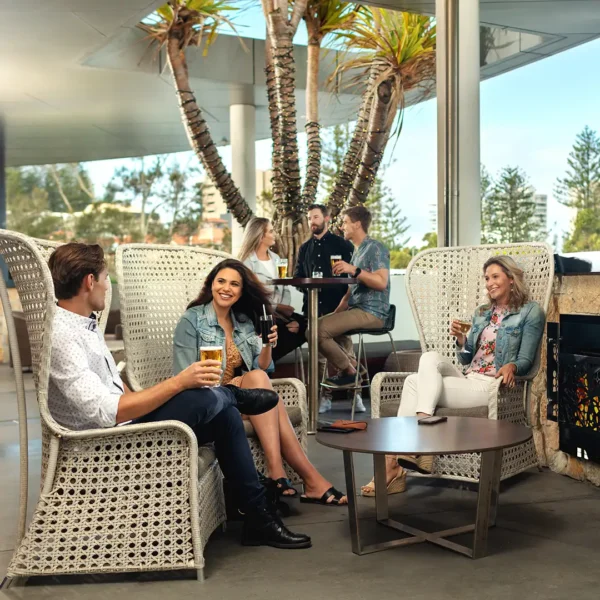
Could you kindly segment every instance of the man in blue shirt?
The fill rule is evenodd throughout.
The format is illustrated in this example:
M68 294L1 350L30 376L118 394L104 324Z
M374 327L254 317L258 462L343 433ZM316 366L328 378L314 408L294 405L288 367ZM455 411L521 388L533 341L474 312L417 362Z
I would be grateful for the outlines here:
M330 384L341 386L352 385L355 381L357 361L344 351L343 334L349 330L382 328L389 312L390 279L389 281L390 257L388 249L380 242L371 238L367 234L372 218L370 213L364 206L355 206L344 211L342 228L346 239L352 242L355 247L351 262L340 261L334 265L333 271L335 275L346 274L358 280L357 284L351 285L334 312L319 319L319 351L340 371L340 375L327 379Z

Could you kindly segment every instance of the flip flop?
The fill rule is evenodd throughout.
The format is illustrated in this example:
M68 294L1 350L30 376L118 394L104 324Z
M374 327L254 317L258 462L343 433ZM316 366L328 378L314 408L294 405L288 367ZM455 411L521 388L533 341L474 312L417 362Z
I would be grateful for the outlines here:
M287 478L283 477L275 480L277 485L278 494L284 498L294 498L298 496L298 492L293 486L291 481ZM284 492L288 491L291 490L294 492L291 494L285 494Z
M300 495L300 502L304 503L308 503L324 505L331 506L346 506L348 503L340 503L340 500L347 495L343 493L336 489L332 486L319 498L311 498L304 495ZM333 498L332 501L328 499Z

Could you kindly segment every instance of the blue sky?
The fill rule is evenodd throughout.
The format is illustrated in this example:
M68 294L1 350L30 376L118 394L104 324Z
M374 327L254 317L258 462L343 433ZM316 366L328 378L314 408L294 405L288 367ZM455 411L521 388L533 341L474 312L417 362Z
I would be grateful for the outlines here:
M598 101L600 97L600 78L594 75L600 62L600 39L486 81L481 84L481 161L493 176L504 166L520 166L527 174L536 192L548 194L548 228L561 236L569 227L571 213L552 196L557 177L562 177L567 167L567 158L577 134L587 125L596 130L600 128ZM390 142L385 161L395 161L386 171L385 180L391 189L410 226L411 243L418 244L424 234L432 229L429 206L436 201L436 115L435 99L407 109L402 133L397 143ZM86 164L99 195L116 168L128 161L112 160ZM253 11L245 14L243 20L250 25L239 29L240 35L265 38L260 14ZM257 142L257 169L268 169L270 165L270 142ZM230 148L222 148L222 154L225 164L230 167ZM301 43L306 40L305 32L300 30L295 42ZM177 157L188 159L188 153L180 153Z

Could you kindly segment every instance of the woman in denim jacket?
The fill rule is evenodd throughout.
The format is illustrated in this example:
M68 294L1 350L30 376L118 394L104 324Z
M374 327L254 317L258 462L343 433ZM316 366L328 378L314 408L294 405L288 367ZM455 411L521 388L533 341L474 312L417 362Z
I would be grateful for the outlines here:
M420 418L433 415L437 406L453 408L472 408L486 406L496 397L500 385L515 386L515 376L527 375L533 365L542 335L545 319L544 310L535 302L530 300L522 269L508 255L489 258L483 268L489 302L476 309L468 336L462 334L460 323L453 320L449 331L456 339L456 344L464 350L456 352L459 363L469 366L464 373L438 352L427 352L421 357L417 374L408 376L404 384L398 416L416 416ZM433 456L389 456L387 461L388 493L404 492L406 475L404 467L424 473L431 472ZM374 487L372 482L363 488L363 495L374 495Z
M174 338L174 374L178 373L199 359L199 351L202 346L219 346L224 349L222 384L248 388L273 389L266 371L273 371L272 350L271 344L263 345L261 337L256 333L259 328L259 318L264 308L271 314L268 292L247 267L237 260L226 259L214 267L207 277L198 298L191 303L176 327ZM249 419L264 450L268 473L268 477L276 481L282 495L293 496L299 495L286 477L283 465L282 456L303 480L305 492L300 501L334 505L347 504L347 498L319 473L308 459L297 438L284 406L280 401L275 408L261 415L242 417ZM277 326L273 326L269 339L272 344L277 343Z

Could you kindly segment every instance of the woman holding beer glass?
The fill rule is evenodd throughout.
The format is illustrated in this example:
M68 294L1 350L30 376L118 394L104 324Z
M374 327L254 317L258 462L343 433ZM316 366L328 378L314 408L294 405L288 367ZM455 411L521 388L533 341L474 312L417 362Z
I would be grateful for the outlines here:
M178 373L198 360L201 352L205 352L211 347L224 350L221 384L247 388L273 389L266 372L273 370L272 351L278 340L277 326L269 319L272 315L268 292L247 267L237 260L226 259L214 267L207 277L199 295L189 306L176 328L174 336L174 374ZM283 404L279 401L275 408L261 415L247 417L251 422L264 451L267 465L267 476L276 481L282 495L293 496L299 495L285 475L282 456L303 480L305 492L300 501L336 505L347 504L346 496L334 488L310 463L298 440Z
M267 218L255 217L246 226L238 259L255 274L268 291L279 335L277 347L273 351L273 358L275 362L300 346L305 342L306 320L304 316L296 313L290 304L291 294L288 286L274 285L270 283L271 279L287 277L287 260L280 257L270 249L275 243L275 235L272 223Z
M398 416L416 416L422 418L433 415L436 407L469 408L487 406L496 396L500 385L514 387L516 376L526 375L532 367L542 335L545 319L543 311L537 303L530 300L522 269L508 256L495 256L486 261L483 268L488 298L488 302L476 309L471 321L466 323L461 319L452 320L449 332L456 340L458 362L468 367L464 373L447 358L436 352L428 352L422 355L417 373L407 377L404 384ZM406 484L406 472L403 467L423 473L431 473L433 456L388 456L386 462L388 493L398 493L404 491ZM362 487L362 495L375 496L374 481Z

